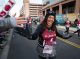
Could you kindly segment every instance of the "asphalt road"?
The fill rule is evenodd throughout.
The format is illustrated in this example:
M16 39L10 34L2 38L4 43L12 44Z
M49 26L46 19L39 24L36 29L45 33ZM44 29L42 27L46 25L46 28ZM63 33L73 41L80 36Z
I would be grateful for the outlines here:
M19 35L15 33L13 33L13 36L11 40L10 47L7 59L39 59L37 55L36 48L37 44L37 40L29 40L26 38ZM77 48L67 43L66 43L63 41L57 38L57 43L56 47L57 53L57 59L80 59L80 48ZM75 36L69 39L73 39L74 41L75 37ZM63 31L58 31L61 32Z

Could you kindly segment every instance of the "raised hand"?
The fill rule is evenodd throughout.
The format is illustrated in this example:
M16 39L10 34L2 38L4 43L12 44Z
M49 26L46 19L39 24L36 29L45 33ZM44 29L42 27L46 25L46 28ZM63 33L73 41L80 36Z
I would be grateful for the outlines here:
M23 27L24 26L22 25L27 23L27 20L24 20L24 17L19 17L17 18L16 19L18 28L19 27Z

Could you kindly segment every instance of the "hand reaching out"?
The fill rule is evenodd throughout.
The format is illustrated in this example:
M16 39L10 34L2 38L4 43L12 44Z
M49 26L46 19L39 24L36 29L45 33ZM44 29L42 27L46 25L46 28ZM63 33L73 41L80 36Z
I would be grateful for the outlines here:
M17 19L16 17L17 26L22 27L24 27L22 25L27 23L27 20L24 20L24 17L18 17Z

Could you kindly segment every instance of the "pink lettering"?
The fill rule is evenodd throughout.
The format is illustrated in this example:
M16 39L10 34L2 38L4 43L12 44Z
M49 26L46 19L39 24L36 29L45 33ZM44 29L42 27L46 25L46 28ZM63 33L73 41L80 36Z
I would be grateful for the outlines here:
M1 17L5 16L6 14L5 10L4 12L3 10L0 14Z
M10 5L6 5L5 8L6 11L10 10L11 6Z
M9 1L11 4L12 5L15 3L10 0Z

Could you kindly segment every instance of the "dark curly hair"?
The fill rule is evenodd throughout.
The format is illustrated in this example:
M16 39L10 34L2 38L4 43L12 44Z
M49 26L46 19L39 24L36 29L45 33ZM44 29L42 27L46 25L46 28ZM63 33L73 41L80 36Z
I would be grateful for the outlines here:
M47 21L49 16L51 15L55 17L54 20L53 24L52 24L51 28L53 31L56 27L56 13L52 12L54 11L51 11L47 12L47 13L42 23L41 22L42 27L43 25L45 29L47 26Z

